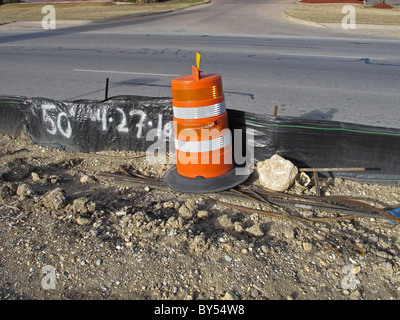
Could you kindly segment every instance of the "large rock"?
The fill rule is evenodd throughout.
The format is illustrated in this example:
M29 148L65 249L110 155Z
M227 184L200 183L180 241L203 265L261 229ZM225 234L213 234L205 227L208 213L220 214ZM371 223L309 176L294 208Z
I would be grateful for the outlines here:
M276 191L284 191L291 187L295 180L298 173L297 167L291 162L278 155L273 155L271 158L258 163L257 166L257 171L259 175L259 181L262 186L268 189Z
M55 188L45 194L42 200L43 205L47 208L52 209L58 210L63 208L66 206L67 202L64 190L60 188Z

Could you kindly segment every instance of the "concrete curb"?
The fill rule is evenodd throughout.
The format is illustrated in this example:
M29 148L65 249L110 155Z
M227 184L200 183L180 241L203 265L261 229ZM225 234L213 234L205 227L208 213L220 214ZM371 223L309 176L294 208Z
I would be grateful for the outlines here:
M0 30L39 30L43 29L42 25L42 21L16 21L12 22L3 24L0 25ZM56 28L64 28L68 27L85 25L90 23L93 21L87 20L58 20L56 23Z
M356 29L363 30L374 30L376 31L380 30L393 31L395 32L396 31L400 32L400 26L383 25L363 24L356 24ZM342 29L342 27L340 23L323 23L321 25L327 28L334 29Z
M287 14L286 11L282 11L282 15L286 20L305 25L318 28L330 29L339 30L343 30L341 23L319 23L301 19L293 17ZM362 24L356 24L356 29L360 30L371 31L383 31L398 32L399 34L394 35L400 35L400 26L384 25Z
M300 19L290 16L285 12L287 11L283 11L282 14L282 15L285 19L293 22L310 26L320 28L328 28L328 27L319 23L314 22Z

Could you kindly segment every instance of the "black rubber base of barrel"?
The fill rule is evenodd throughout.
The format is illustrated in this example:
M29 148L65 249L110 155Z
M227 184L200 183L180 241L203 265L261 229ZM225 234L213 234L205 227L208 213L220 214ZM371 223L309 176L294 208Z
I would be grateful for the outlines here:
M175 190L180 192L193 193L207 193L218 192L228 190L246 181L250 174L244 175L237 175L235 168L234 168L224 175L212 178L205 178L201 177L191 178L185 177L179 174L176 169L176 165L163 176L163 181L170 187Z

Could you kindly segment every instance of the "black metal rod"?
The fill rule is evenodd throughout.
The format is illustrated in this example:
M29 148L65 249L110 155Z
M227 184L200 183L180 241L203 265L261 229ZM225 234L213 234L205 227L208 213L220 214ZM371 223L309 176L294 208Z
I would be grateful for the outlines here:
M109 83L109 78L106 78L106 82L105 95L105 100L109 99L108 98Z

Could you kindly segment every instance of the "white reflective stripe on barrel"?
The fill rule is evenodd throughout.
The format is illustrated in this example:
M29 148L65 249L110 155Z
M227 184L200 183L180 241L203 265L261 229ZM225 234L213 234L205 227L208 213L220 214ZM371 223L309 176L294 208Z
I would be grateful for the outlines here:
M224 135L215 139L200 141L182 141L175 138L175 148L180 151L185 152L197 153L202 152L207 152L216 150L224 148L231 144L231 132L229 131Z
M211 117L218 116L225 112L226 108L225 101L223 101L223 102L208 106L200 107L194 107L182 108L173 106L173 111L174 117L181 119L199 119Z

